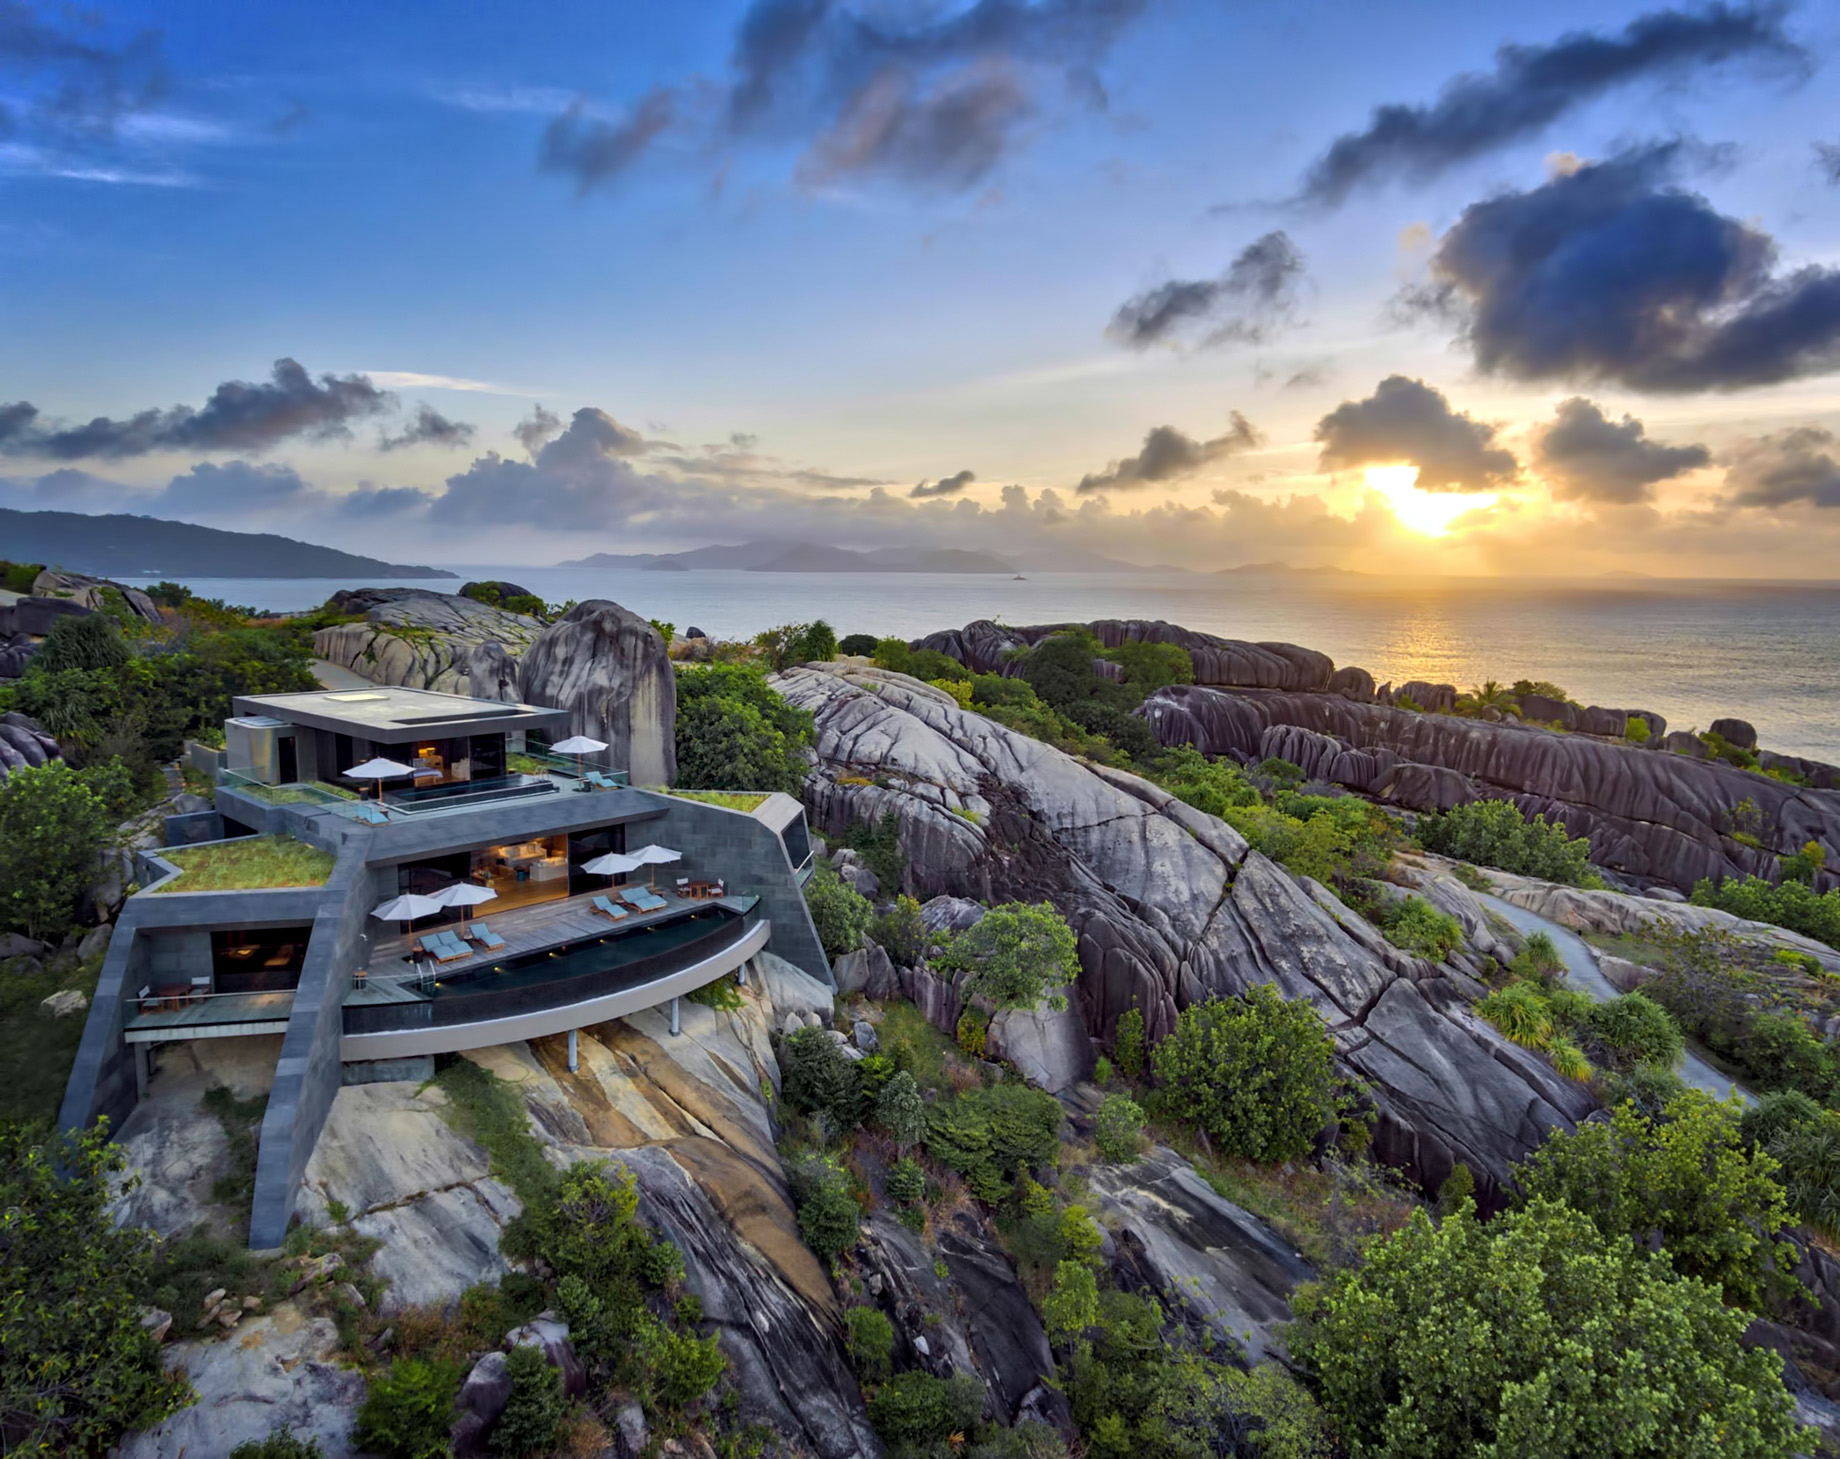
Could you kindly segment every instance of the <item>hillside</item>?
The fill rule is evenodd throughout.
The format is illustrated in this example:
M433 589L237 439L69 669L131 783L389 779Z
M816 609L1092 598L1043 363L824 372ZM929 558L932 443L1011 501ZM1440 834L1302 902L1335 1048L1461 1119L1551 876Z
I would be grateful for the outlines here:
M155 576L312 578L365 575L389 578L447 578L453 574L428 566L398 564L275 535L228 531L175 521L122 514L97 515L0 509L0 543L8 560L41 563L95 575L115 577Z

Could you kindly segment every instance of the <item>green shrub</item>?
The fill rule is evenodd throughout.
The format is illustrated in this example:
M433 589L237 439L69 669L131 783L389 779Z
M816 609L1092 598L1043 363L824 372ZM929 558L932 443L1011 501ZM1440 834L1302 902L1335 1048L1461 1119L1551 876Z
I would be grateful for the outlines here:
M0 929L15 928L34 938L54 941L73 926L79 904L96 878L97 860L116 820L109 798L121 789L113 773L99 767L81 771L58 759L41 766L17 766L0 784Z
M323 1452L316 1438L300 1439L286 1425L273 1431L265 1439L244 1441L231 1449L229 1459L323 1459Z
M1288 1331L1288 1350L1312 1380L1331 1424L1351 1453L1392 1459L1480 1454L1561 1455L1607 1452L1654 1455L1716 1454L1737 1459L1785 1459L1803 1449L1777 1355L1742 1343L1749 1315L1722 1305L1715 1290L1673 1275L1666 1262L1594 1227L1588 1218L1561 1204L1541 1199L1482 1226L1467 1205L1436 1223L1418 1210L1404 1228L1369 1245L1365 1262L1301 1289L1292 1302L1299 1321Z
M1143 1016L1140 1009L1133 1007L1121 1014L1114 1030L1114 1057L1119 1071L1126 1079L1135 1081L1143 1073L1145 1029Z
M376 1452L386 1459L441 1459L449 1453L449 1430L454 1417L454 1403L462 1377L458 1364L398 1357L387 1372L371 1379L352 1434L358 1447Z
M870 1383L885 1382L891 1373L894 1342L893 1324L885 1314L873 1307L852 1307L847 1311L848 1351L852 1366L861 1381Z
M1650 1064L1670 1069L1678 1063L1685 1049L1680 1029L1666 1009L1641 993L1635 991L1592 1006L1585 1013L1584 1023L1590 1034L1612 1055L1616 1067Z
M54 1135L47 1127L0 1120L0 1256L5 1272L4 1296L0 1298L0 1446L8 1455L101 1454L126 1431L159 1422L191 1398L185 1377L165 1371L158 1346L140 1324L142 1291L154 1278L155 1243L151 1231L117 1226L108 1211L115 1194L110 1181L125 1167L125 1157L98 1126L78 1134Z
M1093 1077L1093 1082L1102 1087L1109 1084L1114 1077L1115 1073L1114 1065L1108 1056L1101 1054L1095 1058Z
M839 642L838 649L841 654L851 656L871 656L876 652L877 640L873 635L856 633L844 636Z
M814 863L813 874L806 885L804 894L823 948L828 956L835 958L857 950L868 933L874 915L872 904L852 887L843 881L829 863L821 860Z
M886 1170L885 1190L889 1199L900 1205L909 1205L919 1202L924 1196L926 1179L924 1170L911 1155L904 1155Z
M1008 1193L1017 1170L1053 1165L1058 1152L1062 1110L1053 1096L1016 1082L967 1091L928 1107L927 1151L933 1158L964 1176L974 1195L989 1204L998 1204Z
M1812 887L1817 876L1826 866L1826 850L1820 843L1811 840L1805 843L1800 851L1780 857L1779 864L1783 880L1799 882Z
M1748 920L1771 923L1840 949L1840 887L1819 895L1804 881L1788 880L1776 885L1754 876L1742 879L1728 878L1716 883L1704 879L1696 884L1690 900L1696 905L1714 907Z
M1514 959L1510 969L1518 976L1532 979L1544 984L1550 984L1564 972L1564 963L1551 936L1543 931L1536 931L1525 938L1520 951Z
M1636 716L1630 716L1627 722L1624 737L1630 744L1643 745L1649 742L1652 736L1650 727L1646 719Z
M1462 930L1455 918L1439 911L1422 897L1408 895L1386 901L1379 911L1379 926L1389 942L1415 956L1440 963L1462 944Z
M797 1164L789 1174L801 1235L812 1250L828 1261L857 1242L862 1212L852 1193L847 1173L829 1157L810 1156Z
M634 1351L643 1375L642 1382L651 1392L655 1405L668 1414L679 1413L711 1390L728 1367L715 1333L700 1337L693 1333L678 1331L649 1319L640 1324Z
M847 1056L840 1045L822 1028L804 1027L785 1037L781 1046L781 1096L786 1105L800 1113L823 1116L834 1134L844 1134L856 1130L862 1115L861 1073L858 1064Z
M910 1072L898 1071L892 1075L882 1089L876 1101L876 1118L903 1151L923 1140L926 1133L926 1111L917 1082Z
M1626 1103L1611 1111L1608 1121L1593 1121L1552 1137L1513 1173L1523 1201L1560 1201L1589 1218L1606 1238L1645 1242L1658 1235L1663 1254L1677 1272L1723 1290L1725 1301L1758 1310L1770 1286L1795 1265L1791 1247L1775 1239L1789 1215L1771 1157L1751 1152L1743 1141L1735 1111L1695 1090L1672 1099L1657 1119Z
M1586 838L1569 838L1561 826L1547 824L1543 813L1528 821L1518 806L1508 801L1478 799L1440 814L1420 816L1416 835L1427 850L1457 859L1492 866L1508 872L1576 886L1601 886L1601 879L1589 865L1590 844Z
M935 650L910 648L906 642L897 638L884 638L876 641L873 657L879 667L925 681L941 679L956 680L969 680L974 677L971 670L957 660Z
M1782 1130L1768 1143L1767 1152L1779 1164L1778 1178L1782 1181L1789 1206L1799 1220L1831 1241L1840 1238L1840 1120L1825 1112L1816 1119Z
M1008 903L989 910L977 923L952 937L933 960L941 969L970 971L974 977L965 992L987 998L997 1009L1033 1009L1048 995L1052 1006L1065 1007L1064 996L1058 991L1079 976L1077 941L1068 923L1049 902L1037 904Z
M1089 1265L1069 1258L1057 1264L1052 1286L1042 1303L1043 1322L1050 1338L1063 1342L1076 1338L1099 1321L1098 1290L1095 1276Z
M530 1345L517 1345L507 1355L507 1369L511 1384L510 1398L491 1430L489 1446L493 1454L515 1459L548 1454L554 1446L566 1406L562 1373L548 1363L541 1348Z
M1271 1164L1304 1155L1340 1110L1340 1088L1333 1062L1333 1043L1321 1019L1309 1003L1285 1001L1272 984L1261 984L1236 997L1210 1000L1184 1009L1173 1032L1154 1047L1152 1064L1158 1085L1157 1102L1164 1112L1197 1125L1220 1152Z
M1768 1147L1778 1136L1791 1130L1820 1123L1827 1115L1821 1105L1799 1090L1785 1090L1766 1094L1745 1109L1740 1120L1740 1133L1753 1147Z
M691 991L684 995L692 1002L723 1012L737 1011L744 1007L745 1003L733 974L731 973Z
M921 919L919 903L915 898L902 894L897 896L891 909L875 916L868 930L869 938L885 950L894 964L901 967L916 967L925 959L931 938Z
M813 737L813 716L786 703L758 669L744 665L714 664L679 672L676 681L677 702L675 740L679 787L692 789L799 793L808 769L806 753Z
M1120 1163L1130 1163L1139 1158L1142 1149L1145 1115L1141 1107L1127 1096L1116 1094L1106 1096L1101 1102L1094 1121L1094 1144L1103 1159Z
M973 1430L983 1414L984 1390L976 1378L960 1373L944 1379L916 1370L897 1374L875 1392L868 1402L868 1417L878 1436L890 1446L939 1444L956 1434Z
M1832 1103L1840 1089L1840 1068L1830 1047L1811 1032L1802 1018L1795 1013L1771 1011L1757 1014L1751 1021L1745 1038L1746 1056L1756 1086L1762 1090L1798 1089L1824 1103Z
M53 624L32 662L32 672L49 675L71 670L96 671L127 665L132 655L115 620L105 613L60 616Z

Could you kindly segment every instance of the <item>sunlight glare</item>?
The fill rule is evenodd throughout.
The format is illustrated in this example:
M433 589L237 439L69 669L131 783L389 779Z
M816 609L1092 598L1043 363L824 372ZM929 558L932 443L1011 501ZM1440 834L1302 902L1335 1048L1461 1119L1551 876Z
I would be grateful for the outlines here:
M1366 485L1385 497L1395 517L1408 529L1433 537L1445 536L1452 522L1467 513L1492 506L1499 498L1499 493L1441 493L1425 491L1415 485L1419 469L1412 466L1367 467L1364 472Z

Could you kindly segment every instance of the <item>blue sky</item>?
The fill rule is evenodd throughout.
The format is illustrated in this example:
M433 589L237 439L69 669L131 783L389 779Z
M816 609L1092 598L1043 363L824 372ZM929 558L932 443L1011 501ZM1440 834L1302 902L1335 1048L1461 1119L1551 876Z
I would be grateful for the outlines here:
M104 5L88 15L0 1L0 400L34 408L0 444L0 501L42 508L144 511L364 548L386 531L431 561L526 561L772 535L871 545L908 540L1086 552L1204 567L1267 559L1456 571L1599 570L1830 576L1840 531L1839 192L1820 144L1840 144L1832 69L1840 20L1830 8L1305 3L1232 5L1213 0L762 0L756 5ZM1510 280L1479 263L1556 220L1641 266L1574 268L1570 243ZM229 381L266 385L264 426L217 431L212 394ZM188 407L94 449L72 426ZM1125 324L1169 298L1206 300L1137 338ZM1339 191L1321 180L1338 137L1360 175ZM270 379L281 358L305 372L298 400ZM1387 105L1416 109L1402 137L1372 120ZM557 418L549 432L515 434L539 404ZM362 375L386 400L325 383ZM1688 299L1691 330L1657 342ZM1465 75L1483 90L1436 110Z

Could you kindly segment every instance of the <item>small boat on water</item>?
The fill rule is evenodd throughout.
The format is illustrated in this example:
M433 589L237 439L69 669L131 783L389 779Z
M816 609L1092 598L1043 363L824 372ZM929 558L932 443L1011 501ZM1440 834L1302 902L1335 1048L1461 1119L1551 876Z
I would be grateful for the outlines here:
M1027 581L1026 577L1018 572L1012 579L1014 581Z

